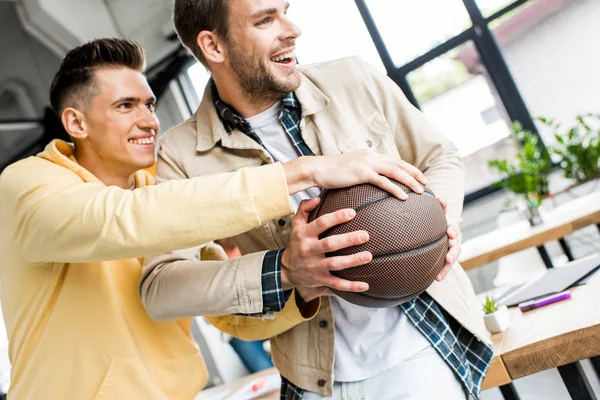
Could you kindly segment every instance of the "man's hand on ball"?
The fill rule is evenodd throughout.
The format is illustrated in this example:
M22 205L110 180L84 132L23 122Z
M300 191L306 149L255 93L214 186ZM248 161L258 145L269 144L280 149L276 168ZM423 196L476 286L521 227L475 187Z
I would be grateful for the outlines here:
M368 151L360 151L333 155L310 157L301 157L292 161L282 164L285 172L289 190L291 194L316 186L322 188L341 188L366 183L372 184L390 193L401 200L405 200L409 197L400 187L391 181L392 179L405 185L415 192L421 194L423 193L423 185L427 184L428 180L420 170L402 159Z
M295 287L301 288L298 294L306 294L309 299L303 297L305 301L310 301L319 291L307 289L328 287L342 291L361 292L368 290L368 284L363 282L348 281L332 275L330 271L336 271L369 263L372 259L371 253L365 251L346 256L326 257L326 253L365 243L370 238L366 231L359 231L338 235L333 235L319 240L320 234L337 225L352 220L357 213L351 209L345 209L324 215L309 223L308 221L310 212L319 204L320 198L314 198L300 203L298 211L292 220L292 230L288 247L283 252L281 262L281 273L283 288L287 289Z
M460 229L457 225L449 224L447 228L447 233L449 240L449 247L444 266L436 278L437 281L442 281L450 271L456 261L457 261L460 254L460 250L461 248L458 239L461 233ZM438 202L439 201L445 213L447 212L447 203L443 200L438 198Z

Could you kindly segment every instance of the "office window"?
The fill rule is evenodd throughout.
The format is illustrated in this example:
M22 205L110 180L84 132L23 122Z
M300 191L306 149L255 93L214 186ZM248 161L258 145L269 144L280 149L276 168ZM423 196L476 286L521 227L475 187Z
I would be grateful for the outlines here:
M291 21L301 29L302 35L298 38L296 53L299 63L306 64L331 60L357 55L381 71L385 73L385 69L358 10L354 2L350 0L302 0L296 1L292 0L288 15Z
M193 101L192 108L193 110L199 105L199 101L201 101L207 83L210 77L210 75L204 66L200 63L196 62L187 69L187 74L190 82L197 98Z
M428 0L406 1L372 0L367 0L366 3L373 17L381 35L395 64L399 67L449 39L459 34L471 26L470 18L461 0Z
M438 129L451 139L458 149L463 159L467 176L465 189L466 193L471 193L486 187L499 179L498 175L488 168L488 161L497 158L512 158L515 153L515 144L510 138L510 121L492 83L488 78L487 71L479 65L473 64L469 51L476 51L473 44L469 42L444 54L408 74L407 79L423 112Z
M484 17L488 17L507 6L514 2L516 0L476 0L477 5L480 9Z
M600 53L597 39L600 35L600 2L596 0L531 0L512 13L511 17L493 29L494 35L501 49L505 59L532 116L545 116L566 124L571 123L578 114L593 112L600 113ZM548 145L554 141L552 133L545 129L539 129L544 140Z

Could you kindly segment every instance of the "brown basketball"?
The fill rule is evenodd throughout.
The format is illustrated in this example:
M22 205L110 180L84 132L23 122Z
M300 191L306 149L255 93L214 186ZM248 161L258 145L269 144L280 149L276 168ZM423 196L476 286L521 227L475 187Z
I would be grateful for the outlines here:
M368 231L370 238L367 243L340 250L326 255L331 256L341 256L369 250L374 257L371 262L362 266L342 270L333 274L347 280L367 282L370 288L367 292L358 293L334 291L337 295L350 302L364 307L381 308L399 305L416 297L427 289L433 282L443 267L448 249L447 224L443 210L435 196L427 187L421 196L404 185L396 182L408 195L408 200L402 201L373 185L364 184L342 189L324 190L321 194L321 201L316 209L310 214L310 221L328 213L347 208L354 208L357 213L352 221L336 226L321 235L321 238L361 230Z

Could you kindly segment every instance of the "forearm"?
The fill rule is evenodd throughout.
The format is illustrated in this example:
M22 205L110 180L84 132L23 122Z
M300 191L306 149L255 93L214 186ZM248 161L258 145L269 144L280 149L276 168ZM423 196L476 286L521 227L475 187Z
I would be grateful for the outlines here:
M24 258L31 262L62 262L81 263L138 257L191 247L217 238L230 237L259 226L264 222L291 213L291 209L283 169L279 164L250 169L243 169L234 173L174 181L130 191L93 183L84 183L68 175L58 184L41 178L24 180L15 174L3 175L0 187L2 210L5 223L14 233L15 242ZM65 174L59 166L56 174ZM263 190L268 185L271 190Z
M142 275L139 285L139 294L148 313L154 320L163 321L185 317L239 314L260 314L263 310L261 284L264 251L229 260L209 261L201 261L197 259L198 248L177 251L145 259Z

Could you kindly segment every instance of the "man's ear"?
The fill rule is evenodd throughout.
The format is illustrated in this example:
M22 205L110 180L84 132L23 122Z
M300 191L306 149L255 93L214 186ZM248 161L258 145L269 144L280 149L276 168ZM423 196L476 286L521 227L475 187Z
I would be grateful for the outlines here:
M81 112L76 109L72 107L68 107L63 110L61 116L61 120L64 127L68 134L72 137L76 139L85 139L87 136L87 129L84 116Z
M225 60L225 46L223 42L218 35L210 31L201 31L198 35L196 40L198 45L202 52L206 60L213 63L223 63Z

